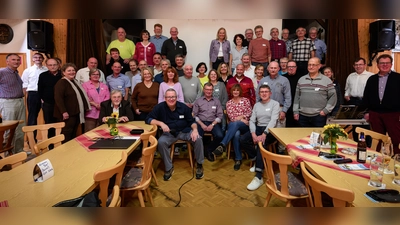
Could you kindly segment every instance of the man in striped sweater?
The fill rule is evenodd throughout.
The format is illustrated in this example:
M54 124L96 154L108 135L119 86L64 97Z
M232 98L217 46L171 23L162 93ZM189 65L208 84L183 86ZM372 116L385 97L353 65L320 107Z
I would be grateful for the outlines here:
M327 116L333 109L336 103L337 99L335 88L331 80L320 73L319 72L321 65L319 58L314 57L308 60L308 69L309 73L299 79L297 84L293 107L294 119L298 121L301 127L323 127L326 123Z

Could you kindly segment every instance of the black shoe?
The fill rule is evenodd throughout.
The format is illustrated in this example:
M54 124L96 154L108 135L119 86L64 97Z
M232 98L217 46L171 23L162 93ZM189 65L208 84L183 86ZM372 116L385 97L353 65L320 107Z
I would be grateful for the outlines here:
M223 153L225 149L226 148L222 145L219 145L213 152L214 155L217 156L221 156Z
M171 179L172 175L174 172L174 168L173 166L170 170L165 172L163 177L165 182L166 181L167 181Z
M234 166L234 170L237 171L239 170L242 162L240 161L242 160L236 160Z
M196 171L196 179L199 179L203 178L204 175L203 170L204 170L202 166L201 167L197 166Z
M207 160L211 162L214 162L215 161L215 157L214 157L213 153L208 153L206 156Z

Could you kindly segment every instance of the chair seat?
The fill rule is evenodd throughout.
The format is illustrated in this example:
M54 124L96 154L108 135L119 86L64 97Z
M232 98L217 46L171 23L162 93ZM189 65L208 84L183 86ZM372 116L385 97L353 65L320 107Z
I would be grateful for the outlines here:
M139 185L141 181L142 177L142 169L140 168L132 167L128 172L123 178L121 184L121 189L123 189L135 187Z
M288 172L288 179L289 193L290 195L299 197L301 196L308 195L308 192L306 187L302 181L300 180L290 172ZM280 192L281 188L280 177L280 173L276 173L278 174L275 174L275 179L277 187L277 188Z

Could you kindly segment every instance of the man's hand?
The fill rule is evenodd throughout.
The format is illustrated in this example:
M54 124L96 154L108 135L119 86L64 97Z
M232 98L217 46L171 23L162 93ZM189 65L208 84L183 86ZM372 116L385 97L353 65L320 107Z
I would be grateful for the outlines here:
M118 121L119 122L128 122L129 120L127 116L123 116L119 118Z
M294 120L298 121L299 119L299 114L294 114Z
M266 138L266 134L264 132L263 134L258 136L258 141L263 143L264 144Z
M320 111L320 115L322 116L326 116L327 115L323 112L325 111Z
M163 132L170 132L170 130L168 126L164 123L163 123L159 126L162 128Z
M129 58L125 59L124 58L124 63L127 64L128 64L131 59Z
M194 107L193 106L193 104L191 103L184 103L190 108Z
M281 111L279 116L279 120L284 120L286 116L286 113L282 111Z
M368 123L369 121L369 113L365 113L367 114L364 114L364 118Z
M191 134L191 138L194 143L199 137L199 135L197 129L196 129L192 131Z
M344 96L344 97L346 101L350 101L350 96Z
M61 115L63 115L63 120L65 120L69 119L69 114L66 112L65 112Z
M142 113L138 110L140 109L136 109L135 112L138 116L139 115Z

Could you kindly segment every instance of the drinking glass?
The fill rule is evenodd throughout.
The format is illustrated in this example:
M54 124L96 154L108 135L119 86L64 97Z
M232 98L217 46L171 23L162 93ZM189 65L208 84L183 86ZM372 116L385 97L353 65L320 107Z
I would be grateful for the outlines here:
M393 154L393 146L391 142L386 142L388 143L382 143L381 150L382 156L383 158L384 174L392 174L395 172L389 168L389 166L392 154Z
M382 155L374 154L372 157L370 164L370 177L369 184L372 186L377 187L381 187L382 185L383 176L384 172L383 158Z
M394 176L393 183L399 185L400 185L400 154L396 154L394 157Z

